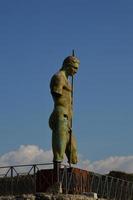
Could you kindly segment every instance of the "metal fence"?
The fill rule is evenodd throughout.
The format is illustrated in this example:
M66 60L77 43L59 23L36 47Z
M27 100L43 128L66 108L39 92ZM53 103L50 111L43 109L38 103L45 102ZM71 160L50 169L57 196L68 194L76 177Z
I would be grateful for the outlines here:
M82 170L76 171L75 168L69 168L68 166L62 165L60 172L60 182L62 186L63 193L83 194L90 192L94 192L98 194L98 197L103 198L110 200L133 200L133 182L129 182L121 179L95 173ZM44 164L22 165L14 166L0 167L0 195L11 195L26 194L26 193L30 194L34 194L37 192L43 192L46 186L52 187L54 183L53 167L53 163L46 163ZM44 174L45 170L47 171L46 175ZM40 187L42 184L42 188ZM41 177L41 179L38 178Z
M90 182L90 191L97 193L99 197L108 199L109 200L133 200L133 182L126 181L118 178L116 178L109 176L102 175L94 173L91 172L90 175L91 175Z
M52 163L46 163L44 164L40 164L24 165L8 166L4 167L0 167L0 195L9 195L26 194L35 194L36 192L36 176L37 172L41 170L43 167L43 169L52 167Z

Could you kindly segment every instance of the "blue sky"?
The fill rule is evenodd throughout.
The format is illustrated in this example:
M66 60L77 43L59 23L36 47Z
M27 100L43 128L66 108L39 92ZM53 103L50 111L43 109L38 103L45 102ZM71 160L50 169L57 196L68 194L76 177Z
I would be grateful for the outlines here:
M48 118L53 108L53 104L49 89L49 82L52 75L61 67L63 59L71 54L73 47L81 63L79 70L75 78L74 85L74 111L73 128L77 139L78 147L78 152L88 159L93 161L97 160L104 159L110 156L129 156L133 155L132 143L133 139L133 58L133 1L129 0L123 1L113 0L109 1L105 0L96 1L90 0L60 0L56 1L48 0L27 0L20 1L14 0L1 0L0 3L0 137L0 155L4 154L20 147L20 145L36 145L45 150L51 150L51 132L48 126Z

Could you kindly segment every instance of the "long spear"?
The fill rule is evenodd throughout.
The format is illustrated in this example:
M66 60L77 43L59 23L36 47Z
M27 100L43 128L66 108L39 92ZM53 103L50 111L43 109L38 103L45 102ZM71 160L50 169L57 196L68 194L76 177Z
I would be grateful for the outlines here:
M71 96L72 108L72 112L73 110L73 101L74 87L74 78L72 74L72 81L71 79L72 84L71 82L72 88ZM75 57L75 53L73 49L72 52L72 56ZM72 117L71 119L71 129L73 124L72 121Z
M71 83L72 88L71 93L71 107L72 111L71 124L70 138L70 163L69 164L71 168L71 156L72 146L71 148L72 142L72 129L73 123L72 119L73 115L73 95L74 91L73 93L74 89L74 78L72 74ZM72 55L74 58L75 54L74 50L72 50L72 51Z

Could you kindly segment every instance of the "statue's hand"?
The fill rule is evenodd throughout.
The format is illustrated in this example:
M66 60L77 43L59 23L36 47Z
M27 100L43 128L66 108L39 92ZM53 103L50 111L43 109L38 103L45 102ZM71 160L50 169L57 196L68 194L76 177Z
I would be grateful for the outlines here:
M69 132L71 135L72 131L72 128L69 128Z

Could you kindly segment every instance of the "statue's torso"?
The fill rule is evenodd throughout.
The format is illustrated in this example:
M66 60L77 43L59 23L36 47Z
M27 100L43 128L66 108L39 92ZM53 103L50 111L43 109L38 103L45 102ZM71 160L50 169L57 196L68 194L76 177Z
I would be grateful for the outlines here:
M58 114L60 113L62 115L66 115L68 118L70 120L72 116L72 105L71 92L72 90L71 85L64 73L63 71L60 71L54 75L51 80L50 86L51 92L54 102L54 111L52 112L57 112Z

